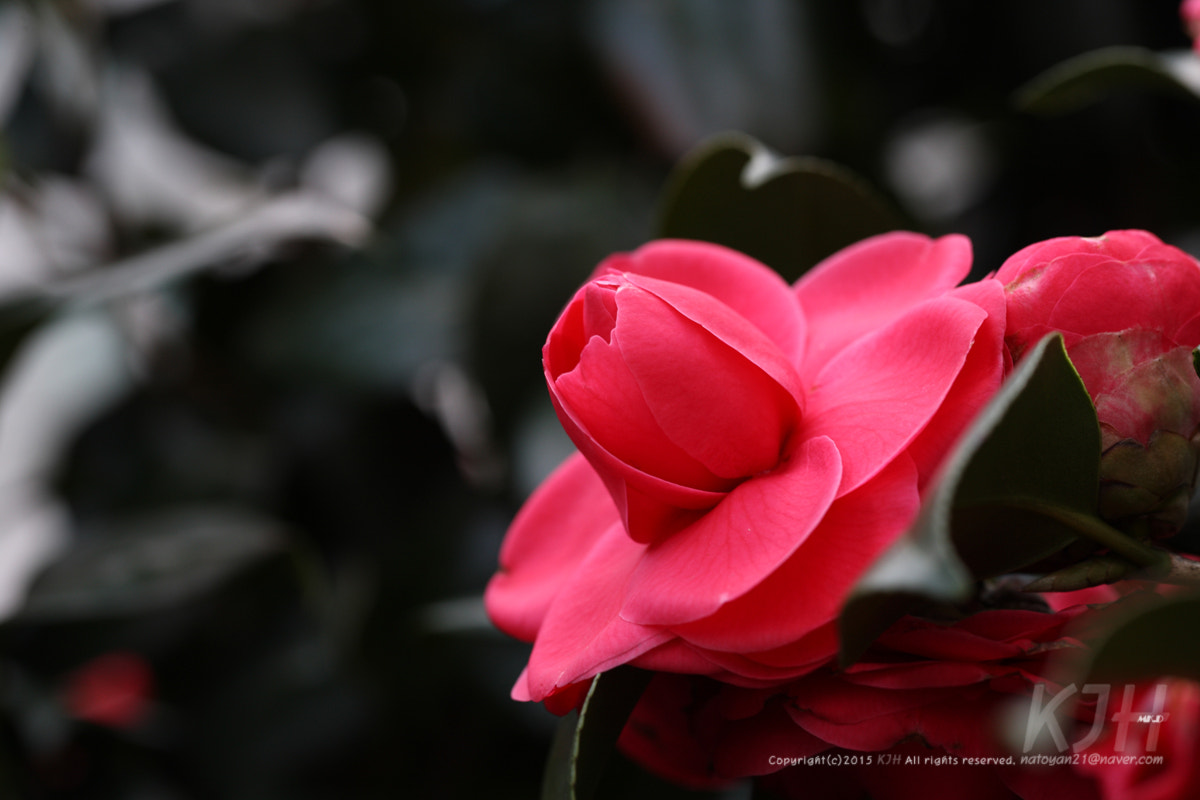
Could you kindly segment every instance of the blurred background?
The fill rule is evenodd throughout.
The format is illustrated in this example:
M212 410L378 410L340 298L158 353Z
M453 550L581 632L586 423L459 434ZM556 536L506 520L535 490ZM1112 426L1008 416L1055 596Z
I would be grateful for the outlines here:
M713 133L740 129L779 153L828 157L871 181L916 231L970 234L981 276L1022 246L1051 236L1143 227L1195 253L1200 247L1200 103L1186 92L1116 90L1057 115L1030 115L1013 104L1018 89L1060 61L1111 44L1178 52L1183 79L1200 71L1172 0L1017 0L1001 4L924 0L493 0L0 0L0 674L0 798L534 798L555 718L507 697L528 649L489 629L480 600L507 525L523 498L569 451L542 386L540 345L562 305L601 257L652 238L659 193L677 159ZM619 763L610 781L643 781Z

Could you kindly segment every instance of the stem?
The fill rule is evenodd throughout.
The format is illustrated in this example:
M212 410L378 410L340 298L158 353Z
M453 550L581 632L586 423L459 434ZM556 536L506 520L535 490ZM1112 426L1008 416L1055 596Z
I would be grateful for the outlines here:
M1011 505L1033 511L1060 522L1083 536L1138 565L1156 572L1160 570L1167 573L1172 571L1172 558L1168 552L1130 537L1095 516L1066 509L1056 505L1030 500L1009 501Z
M1193 560L1130 537L1094 516L1069 510L1058 506L1023 499L1009 504L1039 513L1060 522L1085 537L1105 547L1113 553L1143 568L1140 572L1127 576L1132 579L1146 579L1168 584L1186 586L1200 586L1200 561ZM1041 581L1036 581L1030 586L1035 586Z

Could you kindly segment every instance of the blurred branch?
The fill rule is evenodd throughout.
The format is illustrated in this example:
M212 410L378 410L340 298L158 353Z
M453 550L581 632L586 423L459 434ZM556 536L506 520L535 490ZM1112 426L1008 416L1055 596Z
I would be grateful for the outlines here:
M304 238L324 239L349 246L360 246L372 230L370 222L359 214L307 192L295 192L270 200L241 218L211 230L114 263L81 275L52 281L36 289L35 293L54 300L98 302L156 287L188 273L227 261L250 258L260 261L273 248L286 241Z

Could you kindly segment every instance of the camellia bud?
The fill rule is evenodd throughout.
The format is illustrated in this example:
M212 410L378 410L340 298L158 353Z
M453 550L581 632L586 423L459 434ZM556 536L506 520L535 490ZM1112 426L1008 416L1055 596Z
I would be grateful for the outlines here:
M1074 356L1092 373L1103 376L1094 399L1101 424L1103 450L1100 465L1100 515L1119 527L1142 538L1165 538L1177 532L1186 521L1190 499L1196 485L1200 448L1200 397L1190 347L1172 347L1158 334L1144 331L1119 334L1097 334L1078 343Z
M1200 340L1200 262L1142 231L1117 231L1098 238L1063 237L1032 245L1009 258L997 274L1009 297L1006 342L1015 360L1046 333L1061 331L1068 352L1095 405L1102 433L1099 512L1106 521L1139 538L1163 539L1177 533L1185 521L1200 462L1200 381L1192 355Z

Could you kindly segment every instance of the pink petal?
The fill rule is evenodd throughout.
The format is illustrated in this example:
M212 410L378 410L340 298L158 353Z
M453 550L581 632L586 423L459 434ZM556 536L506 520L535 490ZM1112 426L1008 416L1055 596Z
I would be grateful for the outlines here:
M799 380L779 349L750 324L710 298L681 287L631 276L631 280L649 283L654 295L639 291L623 291L619 300L620 317L614 337L621 336L622 353L660 430L674 445L723 479L745 478L778 465L784 446L800 415Z
M728 494L720 504L686 528L648 548L634 575L622 615L627 621L645 624L679 624L708 616L725 604L744 594L770 574L801 545L820 520L832 500L842 475L837 449L829 439L817 438L804 442L792 456L774 472L747 480Z
M791 698L789 709L796 718L813 716L838 725L849 725L874 722L883 717L892 716L914 710L944 697L947 693L931 689L882 689L858 685L830 672L822 672L808 677L789 686L787 690Z
M659 240L643 246L632 254L613 256L600 265L593 277L610 272L628 272L691 287L712 296L749 321L770 338L792 363L799 363L805 340L805 319L786 282L774 271L746 255L715 244L677 240Z
M828 664L832 656L836 651L836 646L831 654L825 654L818 660L808 664L798 665L776 666L765 664L753 657L733 652L724 652L697 648L697 652L724 671L720 679L737 687L775 687L809 674L819 668Z
M1047 324L1054 306L1083 270L1110 260L1106 254L1095 251L1094 240L1080 240L1075 237L1065 237L1029 246L1010 257L997 272L995 278L1004 285L1007 298L1007 330L1014 346L1013 357L1019 360L1025 349L1032 346L1053 329Z
M1176 336L1188 323L1200 301L1200 265L1190 256L1143 231L1112 231L1098 238L1062 237L1031 245L1009 258L996 274L1009 293L1008 328L1015 358L1045 333L1045 325L1076 335L1140 327ZM1067 336L1067 345L1073 344L1073 336Z
M1009 257L994 276L1010 289L1014 283L1024 284L1029 281L1043 279L1042 273L1066 273L1071 281L1081 269L1104 260L1132 261L1165 246L1158 238L1148 232L1136 230L1110 231L1099 237L1066 236L1053 238L1029 245ZM1045 269L1054 264L1052 269Z
M802 431L806 436L828 436L836 443L844 464L841 494L854 490L884 467L911 443L939 410L963 368L977 332L988 315L980 306L948 295L923 304L883 328L852 343L827 364L817 378Z
M933 689L973 685L989 679L999 672L1006 674L1013 672L1012 668L998 670L994 665L985 666L978 663L965 663L953 661L920 661L908 664L886 665L873 669L869 667L849 673L847 679L857 685L890 690ZM1009 647L1007 655L1011 657L1022 654L1018 648ZM983 650L982 654L989 658L998 653L996 648L989 651Z
M632 661L633 666L652 671L679 674L717 675L723 672L722 668L705 658L694 648L679 639L672 639L657 647L642 654Z
M1189 319L1200 304L1200 269L1193 261L1176 260L1167 262L1156 261L1134 263L1108 262L1083 270L1055 305L1047 321L1053 328L1086 334L1135 328L1173 333Z
M619 745L624 752L655 773L688 787L713 787L729 781L727 777L740 777L742 773L723 773L717 760L732 742L725 741L729 723L722 714L721 702L725 689L718 690L710 682L677 675L660 673L655 675L623 730ZM761 720L756 717L753 731Z
M752 719L731 721L726 725L715 753L715 766L720 774L732 776L755 776L768 774L783 769L787 758L806 758L828 750L829 744L798 727L781 706L774 705ZM823 795L805 795L810 797Z
M619 461L636 470L676 485L711 492L722 492L732 488L731 476L720 478L670 440L658 422L643 392L642 382L631 371L627 359L636 348L624 347L625 332L629 332L635 340L645 337L661 342L668 353L700 349L706 337L682 343L664 323L663 315L639 315L633 308L629 327L612 330L608 341L595 335L586 345L573 369L558 376L546 375L551 391L560 406L567 410L583 436L609 452ZM621 317L624 322L627 310L622 308ZM577 447L586 447L584 443L576 441Z
M968 426L999 389L1005 370L1003 341L1005 329L1005 299L1002 285L996 280L984 280L955 289L950 296L974 303L983 309L988 315L976 334L966 361L942 404L928 424L910 445L908 451L917 465L923 487L929 482L945 457Z
M966 755L997 755L997 746L986 722L994 710L990 702L995 699L984 685L969 690L964 688L907 690L877 689L832 683L810 686L804 680L803 690L787 708L799 726L831 744L855 750L884 750L903 740L919 736L928 744Z
M634 539L647 542L668 535L694 517L684 512L710 508L737 480L775 467L800 413L802 399L798 378L786 357L758 328L712 297L691 288L637 275L614 274L596 279L578 293L550 335L544 351L547 383L564 428L605 481ZM577 355L571 348L583 344Z
M943 294L968 275L972 258L970 241L964 236L954 235L934 240L916 233L894 232L864 240L841 251L816 266L796 284L796 293L808 321L809 346L804 361L804 377L809 383L828 361L851 342L870 332L889 324L918 303Z
M755 651L749 655L755 662L786 670L796 676L803 675L832 660L839 648L838 622L834 619L795 640L771 649Z
M1094 605L1104 605L1114 602L1120 598L1120 593L1112 584L1105 584L1100 586L1069 592L1053 592L1042 595L1052 611L1059 612L1079 606Z
M1200 346L1200 314L1199 312L1181 325L1178 330L1174 331L1172 337L1175 342L1181 345L1193 348Z
M836 654L838 645L831 627L850 589L869 565L907 528L919 508L915 469L908 457L902 457L860 489L833 502L818 525L784 563L742 596L731 600L710 616L675 628L682 639L711 650L747 653L757 661L778 666L808 665ZM816 633L819 638L796 644Z
M510 692L510 698L518 702L531 702L532 700L529 692L528 681L528 667L522 669Z
M632 573L645 551L645 546L632 541L618 523L604 533L554 598L539 630L527 669L528 695L534 700L540 700L556 690L627 662L672 638L670 631L639 625L619 617L620 606Z
M551 399L562 426L588 462L592 464L609 492L629 535L636 541L649 542L683 528L695 520L701 512L718 504L726 494L679 485L639 470L614 455L589 436L559 399L551 384Z
M904 631L891 630L881 636L878 645L925 658L934 659L978 662L1004 659L1022 655L1021 649L1007 642L985 638L954 628L942 628L925 627Z
M617 511L606 489L590 465L578 454L574 454L550 475L529 498L512 523L500 551L500 570L490 581L485 593L485 606L494 623L508 634L525 641L533 642L551 600L605 530L619 522Z
M1020 655L1022 650L1013 646L1014 641L1055 638L1058 631L1072 616L1019 609L992 609L974 613L958 621L951 627L914 617L907 617L896 624L878 639L878 645L902 653L924 657L971 661L995 660Z

